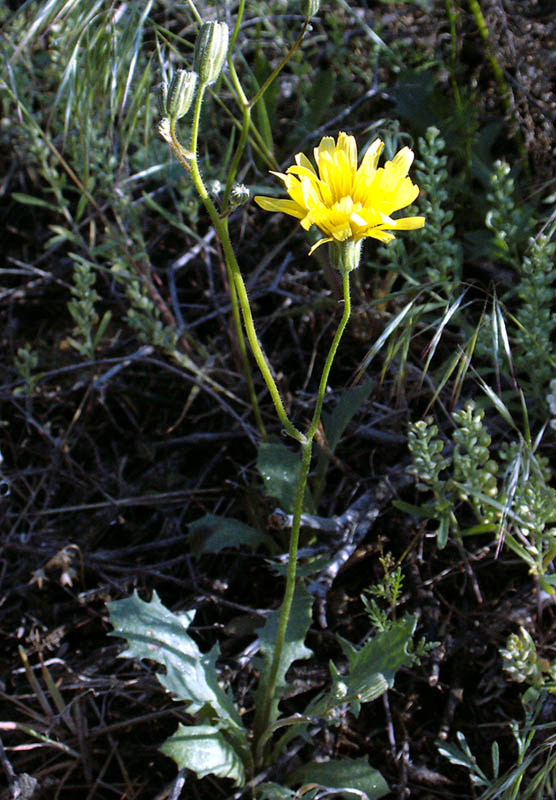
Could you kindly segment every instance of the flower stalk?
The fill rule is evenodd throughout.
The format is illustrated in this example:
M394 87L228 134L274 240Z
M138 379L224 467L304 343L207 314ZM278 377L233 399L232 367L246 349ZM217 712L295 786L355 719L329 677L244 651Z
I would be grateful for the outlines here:
M295 157L295 164L284 173L275 173L284 183L290 199L256 197L255 201L265 210L283 212L298 219L305 231L314 226L324 234L310 252L326 242L330 245L330 260L342 276L343 312L323 366L312 417L306 431L301 431L291 422L256 331L246 286L230 239L228 221L234 180L251 126L251 110L301 42L309 23L309 17L319 9L317 0L306 2L306 17L301 33L288 54L251 100L247 100L230 55L244 10L244 0L240 0L238 20L232 34L230 47L227 25L216 22L202 24L196 45L193 73L179 72L169 91L164 90L162 99L166 112L159 129L180 162L189 172L196 190L206 209L221 244L227 271L235 330L251 401L261 435L267 439L250 369L244 333L269 392L283 430L300 445L301 459L294 504L284 596L280 609L277 633L267 679L261 688L262 700L256 711L254 725L255 740L254 754L258 767L264 766L270 757L272 736L276 726L276 695L297 581L297 562L302 514L311 466L313 443L321 418L328 381L337 351L351 314L350 275L359 266L363 240L371 237L386 243L395 237L391 231L421 228L425 222L423 217L392 218L391 214L410 205L420 192L407 176L413 159L413 152L407 146L381 168L377 165L383 143L378 139L372 143L358 168L355 138L341 132L337 138L324 137L314 152L315 167L302 152ZM231 80L242 111L241 133L226 181L222 213L218 211L203 181L197 155L201 110L207 87L219 79L226 57ZM193 110L189 151L181 145L176 134L176 121L186 113L193 100Z
M329 376L337 350L351 314L350 281L350 269L342 272L343 282L343 314L330 347L323 369L312 419L306 434L306 441L301 444L301 466L297 484L290 538L286 584L280 614L278 629L268 683L265 689L265 698L261 708L257 710L254 727L256 741L260 737L263 742L263 735L271 722L270 714L276 690L277 676L284 645L296 584L297 558L302 512L311 462L313 441L320 421ZM264 752L258 752L259 761L264 761Z

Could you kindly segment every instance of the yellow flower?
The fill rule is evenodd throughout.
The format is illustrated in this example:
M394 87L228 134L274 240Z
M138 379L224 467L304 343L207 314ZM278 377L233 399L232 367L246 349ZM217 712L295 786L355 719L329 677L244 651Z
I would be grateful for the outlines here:
M314 154L317 170L302 152L295 156L295 165L288 168L285 174L274 172L283 182L291 199L277 199L260 196L254 198L259 206L268 211L282 212L297 218L306 231L314 224L325 235L311 248L310 253L325 242L359 242L368 236L386 243L394 238L390 230L408 230L424 227L425 218L420 216L392 219L391 214L410 205L419 194L419 188L406 176L414 158L412 150L404 146L391 161L386 162L384 167L377 168L378 160L384 144L379 138L372 143L357 168L357 147L354 137L340 131L337 142L331 137L323 137Z

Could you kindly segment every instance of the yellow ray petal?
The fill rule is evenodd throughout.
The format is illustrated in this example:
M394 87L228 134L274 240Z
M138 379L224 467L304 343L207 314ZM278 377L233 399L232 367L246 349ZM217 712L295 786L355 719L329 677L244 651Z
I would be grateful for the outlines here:
M305 168L312 172L316 176L316 172L310 160L302 153L298 153L295 157L295 161L297 165Z
M407 217L396 220L392 220L394 221L396 230L407 230L418 229L424 227L425 221L425 217L421 216L416 216L414 217Z
M365 153L360 166L358 172L365 173L370 170L374 171L376 168L380 154L385 144L377 137L371 144Z
M319 247L323 244L328 242L332 242L334 240L330 237L326 237L321 239L310 248L309 255L310 255Z
M306 210L300 206L293 200L273 198L261 196L256 196L252 199L262 208L268 211L285 213L300 219L304 218L306 215Z
M395 238L393 234L379 228L372 228L365 234L366 238L368 237L375 238L379 240L384 243L387 243L391 241Z
M343 132L340 132L338 136L337 150L342 150L345 154L350 171L355 172L357 168L357 148L356 141L354 137Z
M391 163L398 169L404 177L407 175L412 163L414 159L414 154L409 147L403 147L396 155Z

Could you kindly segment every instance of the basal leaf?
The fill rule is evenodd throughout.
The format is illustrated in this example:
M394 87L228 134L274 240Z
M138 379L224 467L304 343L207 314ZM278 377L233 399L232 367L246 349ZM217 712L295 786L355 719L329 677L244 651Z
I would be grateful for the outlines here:
M311 623L313 598L304 587L299 586L295 592L277 674L276 690L269 719L270 724L278 717L277 705L287 686L285 678L287 671L294 661L309 658L313 654L304 644L307 633ZM264 668L259 683L259 690L256 697L256 703L262 703L264 699L263 689L268 683L269 672L271 667L279 621L279 609L268 614L264 627L259 631L260 647L264 660Z
M165 667L165 674L159 672L157 676L162 685L178 699L188 704L188 712L225 729L244 759L250 759L247 735L231 696L220 687L215 665L219 650L217 645L204 655L187 631L195 615L195 611L188 611L178 615L168 610L161 602L157 594L153 591L153 599L148 603L141 600L136 593L125 599L109 603L110 621L114 628L111 635L125 637L129 648L122 653L120 657L148 658Z
M290 785L312 785L316 784L323 789L339 794L347 800L353 800L358 797L368 800L377 800L389 792L389 787L380 773L370 766L366 758L357 759L331 760L324 763L309 762L288 775L286 781Z
M210 725L197 725L185 726L181 723L176 731L162 746L160 750L175 761L179 768L186 768L195 772L199 779L211 774L218 777L232 779L237 786L243 786L245 782L245 770L242 761L233 747L226 739L220 730Z

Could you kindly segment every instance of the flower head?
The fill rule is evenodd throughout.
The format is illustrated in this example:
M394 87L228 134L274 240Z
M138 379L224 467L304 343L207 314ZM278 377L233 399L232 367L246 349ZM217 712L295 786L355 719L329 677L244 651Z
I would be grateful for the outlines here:
M385 163L384 167L377 168L378 160L384 144L379 138L372 143L357 168L357 147L354 137L340 131L337 142L331 137L323 137L318 147L313 150L316 168L302 152L295 156L295 165L290 166L285 174L274 172L283 182L291 199L277 199L260 196L253 198L265 210L286 213L298 219L306 231L314 224L325 235L311 248L310 253L325 242L356 242L368 237L387 242L393 239L392 230L409 230L423 227L425 220L422 216L393 219L391 214L410 205L419 194L419 189L407 176L415 154L407 147L402 148L392 160Z

